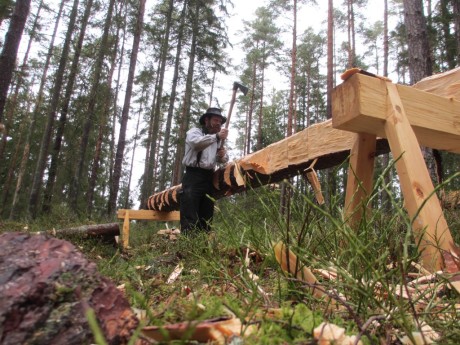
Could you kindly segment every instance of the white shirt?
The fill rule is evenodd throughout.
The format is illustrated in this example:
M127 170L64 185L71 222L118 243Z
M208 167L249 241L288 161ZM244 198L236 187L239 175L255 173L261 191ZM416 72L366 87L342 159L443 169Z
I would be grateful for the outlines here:
M228 156L227 154L222 158L217 157L216 153L220 142L217 138L216 134L205 134L201 128L192 128L186 133L185 152L182 164L188 167L198 167L209 170L214 170L217 162L222 163L228 162ZM200 162L197 162L197 156L200 151L202 151L201 155Z

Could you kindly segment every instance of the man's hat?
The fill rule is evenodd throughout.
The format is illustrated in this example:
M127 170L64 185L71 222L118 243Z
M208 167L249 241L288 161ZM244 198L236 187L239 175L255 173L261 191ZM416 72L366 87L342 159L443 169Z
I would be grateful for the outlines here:
M224 124L225 123L227 119L222 115L221 110L220 108L216 108L212 107L207 109L206 113L205 113L200 117L199 122L202 125L206 124L205 123L205 118L207 117L216 116L220 116L222 119L222 124Z

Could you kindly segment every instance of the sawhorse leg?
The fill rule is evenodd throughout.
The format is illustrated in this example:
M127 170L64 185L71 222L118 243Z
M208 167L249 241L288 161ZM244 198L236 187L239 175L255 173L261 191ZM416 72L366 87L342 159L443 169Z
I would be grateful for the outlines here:
M351 227L357 227L366 209L369 209L369 206L365 204L373 187L373 179L376 144L376 136L372 134L358 133L356 136L355 142L351 150L346 189L345 206L345 218Z
M432 272L442 269L445 265L445 260L451 260L456 247L443 214L441 206L436 194L417 139L408 120L401 100L395 84L386 83L388 92L387 118L384 125L385 132L396 163L396 167L405 201L405 206L413 222L412 225L416 238L420 240L420 249L422 253L423 266Z

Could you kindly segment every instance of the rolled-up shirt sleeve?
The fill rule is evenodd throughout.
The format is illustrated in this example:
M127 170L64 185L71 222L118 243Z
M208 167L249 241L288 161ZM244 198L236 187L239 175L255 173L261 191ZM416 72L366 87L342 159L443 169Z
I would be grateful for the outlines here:
M195 128L190 130L187 134L187 138L186 140L195 151L201 151L205 149L207 147L216 142L217 142L217 138L215 134L209 134L203 135L201 130L199 128Z

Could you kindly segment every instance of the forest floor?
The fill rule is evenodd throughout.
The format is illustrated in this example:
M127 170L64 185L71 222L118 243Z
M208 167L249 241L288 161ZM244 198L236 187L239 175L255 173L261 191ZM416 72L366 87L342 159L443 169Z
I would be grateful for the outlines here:
M419 254L411 234L409 221L399 211L392 215L375 213L354 232L343 224L339 217L309 202L293 207L287 220L274 211L278 198L257 196L260 210L253 209L254 199L248 196L237 204L231 200L218 204L213 233L188 237L168 234L177 224L131 222L130 248L123 250L113 242L86 238L66 238L81 250L88 259L96 263L101 274L111 279L124 293L141 321L142 332L133 338L133 343L143 338L170 344L205 343L212 338L216 344L456 344L460 338L460 304L458 292L449 285L449 276L439 272L431 274L421 267ZM59 225L48 217L45 221L33 223L0 221L0 232L10 231L47 232ZM446 215L457 240L460 232L460 216L457 210ZM289 243L293 261L286 267L286 249L276 252L274 243ZM334 327L332 338L325 339L329 327ZM313 291L309 272L313 275L317 285ZM65 214L60 221L64 227Z

